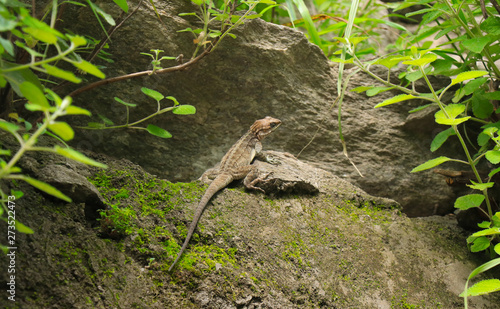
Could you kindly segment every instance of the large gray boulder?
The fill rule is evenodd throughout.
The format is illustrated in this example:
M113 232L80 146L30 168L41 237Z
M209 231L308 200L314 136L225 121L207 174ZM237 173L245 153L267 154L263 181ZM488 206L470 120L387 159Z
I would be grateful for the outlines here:
M174 97L182 104L191 104L197 108L197 114L189 116L180 116L166 113L148 122L166 129L172 133L172 139L160 139L142 131L133 130L79 131L73 146L128 159L144 167L147 171L174 181L196 179L208 168L214 165L255 120L268 115L281 119L284 123L278 132L265 141L264 148L290 152L296 155L311 139L319 125L319 131L314 140L301 154L300 158L358 185L371 194L395 199L403 205L404 212L411 216L420 216L452 212L455 195L440 177L431 173L409 174L412 168L434 156L428 150L431 139L440 129L433 126L408 124L408 107L372 109L374 105L395 93L385 93L375 97L350 92L346 94L342 112L343 128L350 156L365 177L360 177L344 156L338 136L337 108L330 108L336 97L336 71L318 47L311 44L300 31L254 19L247 22L235 31L236 39L227 37L216 50L191 67L181 72L157 75L110 84L78 95L75 99L76 104L90 109L94 115L92 121L100 121L97 115L102 114L118 124L125 122L125 107L114 101L114 96L139 105L131 111L131 120L139 119L155 111L156 103L141 92L140 87L148 87ZM149 69L150 59L139 54L152 49L164 49L166 55L175 56L182 54L188 59L194 49L192 34L178 30L200 26L193 17L178 17L179 13L196 11L197 7L184 0L154 2L165 25L160 24L150 4L145 1L139 11L114 34L109 50L115 63L106 65L105 73L110 77ZM75 8L67 13L78 17L79 23L70 25L75 32L100 37L99 27L88 8ZM367 76L360 74L352 78L350 88L373 83ZM101 2L102 7L111 11L114 4ZM78 118L77 123L85 124L88 119ZM138 2L130 0L131 9ZM164 66L177 64L172 60Z

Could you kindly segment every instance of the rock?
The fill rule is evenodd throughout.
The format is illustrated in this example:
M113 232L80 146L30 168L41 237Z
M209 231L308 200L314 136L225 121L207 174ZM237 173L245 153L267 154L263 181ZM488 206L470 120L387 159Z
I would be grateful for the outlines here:
M442 128L413 121L413 115L408 115L408 103L376 109L372 106L397 93L386 92L373 98L348 91L343 102L342 124L349 154L365 177L360 177L343 154L338 135L336 110L329 109L337 95L336 90L337 73L317 46L310 44L303 34L296 30L255 19L247 22L235 31L236 39L227 38L209 55L188 69L170 74L157 75L110 84L75 96L75 104L93 111L93 121L101 121L98 115L102 114L117 124L125 122L125 107L114 101L114 96L139 105L131 110L131 122L155 112L156 103L141 92L140 87L147 87L176 98L182 104L192 104L198 109L195 115L183 116L166 113L147 122L167 129L174 137L170 139L161 139L136 130L79 131L72 145L78 149L86 149L130 160L139 164L151 173L176 181L186 181L198 178L207 168L214 165L255 120L267 115L276 117L284 121L282 127L265 141L264 148L298 154L320 128L315 139L300 155L301 159L356 184L370 194L395 199L403 206L404 212L411 216L452 213L455 195L438 176L424 172L410 175L412 167L444 153L462 153L454 148L433 154L429 152L430 141ZM198 26L195 18L177 16L182 12L192 12L197 9L186 0L154 1L165 25L160 25L154 12L147 2L143 2L143 7L117 31L108 50L115 62L104 70L108 77L116 76L148 69L150 59L139 54L154 48L164 49L166 55L175 56L183 54L187 59L194 49L191 34L177 31ZM79 22L65 25L77 33L99 37L99 27L88 8L72 7L65 20L73 20L75 15ZM352 78L349 89L375 83L369 77L359 74ZM84 125L88 120L78 117L77 123ZM172 103L163 99L162 107ZM175 65L165 61L164 66ZM136 1L131 1L130 6L134 7ZM414 107L420 103L416 102L410 104ZM380 75L387 75L382 69Z

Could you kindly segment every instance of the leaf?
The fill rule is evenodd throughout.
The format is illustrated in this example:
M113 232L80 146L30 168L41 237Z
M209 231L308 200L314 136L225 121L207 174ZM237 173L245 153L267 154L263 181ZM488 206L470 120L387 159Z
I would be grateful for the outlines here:
M465 296L464 293L460 294L461 297L468 296L466 297L473 296L477 296L487 294L498 291L500 291L500 280L498 279L487 279L479 282L475 284L467 290L467 292Z
M147 131L151 134L162 138L171 138L172 136L169 132L161 128L151 124L150 123L147 127Z
M113 121L110 120L110 119L103 115L99 114L98 113L99 118L103 121L105 125L114 125Z
M431 147L430 148L431 152L433 152L440 148L445 141L451 136L456 135L456 133L454 129L453 128L449 128L447 129L442 131L436 135L431 143Z
M435 105L432 103L424 105L423 105L413 109L407 112L410 113L414 113L422 110L430 106Z
M430 63L434 62L437 58L437 55L433 53L428 53L424 55L421 58L413 60L405 61L402 63L404 64L416 66L423 66Z
M458 198L455 202L454 207L462 210L466 210L472 208L479 207L484 200L485 199L484 195L480 194L470 194L468 195L462 196Z
M76 35L71 35L67 34L68 37L73 44L77 47L87 45L87 41L84 37Z
M486 20L481 23L480 28L482 30L487 33L491 35L500 35L500 18L496 16L489 16Z
M129 8L126 0L112 0L126 13L127 13Z
M87 157L81 153L73 149L69 148L64 148L56 145L54 148L55 152L63 156L68 158L85 164L102 168L107 168L107 165L96 161Z
M486 71L470 71L466 72L463 72L459 74L453 79L452 80L450 86L457 84L466 80L474 79L488 74L488 72Z
M74 138L74 132L70 125L65 122L56 122L54 123L49 125L48 128L54 133L60 137L65 141L68 141Z
M428 161L414 168L411 172L412 173L421 171L429 169L446 162L451 160L451 159L447 157L442 156Z
M16 125L12 123L1 120L0 121L0 129L2 129L11 133L15 133L18 129L19 131L19 126Z
M17 220L15 220L15 226L16 230L22 233L27 234L32 234L35 232L32 229L23 224Z
M360 86L350 90L352 92L361 93L366 91L374 87L375 86Z
M407 94L400 94L384 101L374 106L376 107L373 108L376 108L392 104L411 99L416 98L415 96Z
M34 187L46 193L68 202L72 202L71 198L68 197L54 187L44 182L25 176L24 175L21 179L25 181Z
M471 101L472 105L472 110L475 116L480 119L485 119L489 117L493 113L494 109L493 105L489 100L485 98L481 94L480 92L474 94Z
M498 227L492 227L494 228L490 228L480 231L479 231L471 235L473 237L487 236L492 235L500 234L500 228Z
M1 45L4 49L9 55L14 56L14 48L12 43L8 40L1 37L0 38L0 43Z
M48 109L50 106L44 94L40 88L36 86L32 83L26 81L21 84L19 88L24 97L32 104L38 105Z
M395 87L372 87L372 88L367 90L366 93L366 95L371 97L386 91L393 89Z
M435 113L435 119L436 123L446 125L457 125L466 121L471 118L470 116L459 118L455 118L466 110L466 106L462 104L450 104L445 107L446 114L447 112L448 118L442 110L439 110L439 111Z
M159 101L163 99L164 97L162 94L154 90L148 88L142 87L141 90L143 93L151 97L157 101Z
M500 163L500 151L496 150L491 150L487 152L486 152L485 156L488 161L493 164L497 164Z
M103 79L105 78L105 74L99 70L96 66L91 63L84 60L79 61L81 62L72 62L73 65L83 71L93 75L99 78Z
M65 109L66 114L69 115L84 115L91 116L91 115L90 111L87 110L76 106L72 106L72 105Z
M491 171L488 175L489 179L490 178L497 173L500 172L500 167L497 168Z
M115 100L120 103L126 106L132 107L136 107L138 105L136 104L125 102L119 98L118 97L114 97Z
M56 77L67 80L74 83L80 83L81 79L77 77L71 72L63 70L51 65L45 64L41 66L46 69L47 73Z
M500 255L500 243L498 244L496 244L494 248L494 252L495 251L497 255Z
M463 88L465 95L468 95L472 93L478 89L485 83L489 80L488 79L483 77L484 78L479 78L471 81L466 84Z
M173 113L175 114L182 115L189 115L194 114L196 113L196 109L194 106L190 105L180 105L173 109Z
M470 247L470 251L473 252L479 252L485 250L489 248L491 244L490 240L486 237L485 237L482 236L475 239L474 240L472 246ZM471 238L473 238L472 235Z
M179 103L175 97L171 96L167 96L166 99L172 100L174 102L174 106L180 105L179 104Z
M486 189L491 188L493 187L495 183L493 182L481 183L477 183L471 180L471 183L473 184L467 185L467 186L473 189L482 191Z
M87 2L91 8L105 19L111 26L115 26L116 24L112 16L103 11L101 8L94 3L89 0Z
M22 97L24 97L20 90L20 85L26 81L30 82L41 89L44 89L38 78L31 70L27 68L28 69L17 70L0 74L0 76L4 77L9 83L12 87L16 94ZM0 65L2 69L7 69L14 68L19 65L10 63L4 60Z
M464 48L471 51L475 53L481 53L484 48L492 39L490 36L486 35L487 36L482 36L462 41L461 44Z

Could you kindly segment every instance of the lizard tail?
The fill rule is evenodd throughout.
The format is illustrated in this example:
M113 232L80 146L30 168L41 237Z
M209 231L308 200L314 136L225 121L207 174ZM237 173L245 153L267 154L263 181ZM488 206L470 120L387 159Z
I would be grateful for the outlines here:
M231 175L223 174L219 174L211 183L201 199L188 231L188 233L180 251L177 256L173 263L170 267L168 271L170 272L174 267L180 258L187 247L190 240L197 226L197 224L203 212L205 207L213 195L220 190L226 187L230 183L232 182L233 178Z

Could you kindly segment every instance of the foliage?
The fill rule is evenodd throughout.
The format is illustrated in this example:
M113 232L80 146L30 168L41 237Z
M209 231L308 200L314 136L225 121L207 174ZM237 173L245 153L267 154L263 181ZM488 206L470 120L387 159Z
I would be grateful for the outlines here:
M479 224L480 231L469 237L467 241L473 252L487 250L493 260L481 266L470 275L469 279L500 263L495 257L499 255L500 213L493 212L489 190L494 184L491 178L500 172L500 168L493 169L485 180L479 174L477 168L479 162L485 158L492 166L500 163L500 124L496 102L500 97L499 84L500 70L494 63L500 59L500 17L500 7L469 0L462 1L450 0L431 1L427 0L410 0L386 5L394 10L392 15L409 19L419 15L421 19L415 34L384 19L374 19L370 17L374 12L371 0L362 4L357 0L351 2L336 2L325 0L314 0L315 7L321 14L311 15L301 0L285 0L285 9L272 12L283 16L285 10L295 26L304 26L311 41L320 46L331 60L339 63L339 82L338 86L339 124L341 140L341 103L351 75L343 77L343 66L348 63L357 67L353 74L363 72L384 86L361 87L351 90L371 96L390 90L396 90L402 93L377 104L375 108L412 100L420 100L424 105L411 111L415 112L428 108L436 108L435 122L448 128L437 134L431 144L431 151L436 151L451 137L458 139L467 160L451 158L442 156L426 162L414 168L412 172L423 171L447 162L460 162L470 167L476 177L468 186L477 192L456 199L455 207L463 210L473 208L484 213L489 220ZM381 50L369 49L373 44L371 38L381 30L377 26L382 24L402 31L397 41L386 48L390 52L380 56ZM500 290L500 280L483 280L470 288L466 288L462 294L467 308L467 297ZM468 128L478 124L482 131L474 144L467 139ZM430 76L447 76L452 80L442 88L430 82ZM372 66L384 66L388 75L381 77L372 72ZM423 82L429 90L422 92L416 91L415 82ZM390 82L396 68L404 70L398 74L399 83ZM400 15L401 10L418 5L414 12ZM337 14L345 12L349 9L348 21ZM447 93L454 94L450 103L444 99ZM299 11L303 19L296 20L295 9ZM368 53L372 58L368 60Z

